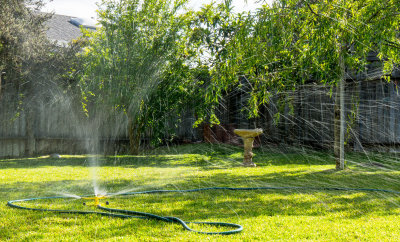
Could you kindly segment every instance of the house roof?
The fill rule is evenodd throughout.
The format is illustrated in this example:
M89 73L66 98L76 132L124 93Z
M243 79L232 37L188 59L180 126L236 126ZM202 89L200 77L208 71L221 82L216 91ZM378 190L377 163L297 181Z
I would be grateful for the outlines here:
M80 29L80 25L86 28L95 29L94 25L82 19L69 16L54 14L47 22L48 29L47 31L47 35L50 40L56 41L59 43L65 44L70 42L73 40L78 38L82 36L81 30Z

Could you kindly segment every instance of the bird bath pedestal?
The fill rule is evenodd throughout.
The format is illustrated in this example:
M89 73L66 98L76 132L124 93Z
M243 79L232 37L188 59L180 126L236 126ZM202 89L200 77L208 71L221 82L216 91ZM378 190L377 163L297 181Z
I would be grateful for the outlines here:
M262 134L263 130L261 129L236 129L235 128L234 133L238 135L243 139L244 145L244 161L241 165L248 167L256 167L256 165L252 160L253 155L252 150L253 146L254 138L261 134Z

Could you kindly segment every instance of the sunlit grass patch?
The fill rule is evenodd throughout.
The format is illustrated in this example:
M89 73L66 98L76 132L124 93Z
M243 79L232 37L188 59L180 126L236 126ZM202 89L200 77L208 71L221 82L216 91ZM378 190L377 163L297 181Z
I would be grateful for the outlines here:
M240 224L245 228L242 233L226 236L214 236L191 233L174 224L151 220L110 218L97 215L61 214L13 209L6 206L7 200L35 197L58 196L71 196L66 198L48 199L16 203L28 207L35 208L90 211L99 211L88 202L72 196L93 194L93 183L88 161L94 156L72 156L62 155L61 159L42 157L31 159L0 160L0 225L0 240L40 240L44 241L65 240L125 240L129 241L178 240L235 240L239 241L270 240L322 240L327 241L370 240L389 240L400 235L398 228L400 208L400 195L391 193L359 191L335 191L317 190L324 187L371 188L397 190L399 183L400 173L392 159L381 155L374 155L374 162L390 163L395 168L386 170L376 166L364 166L364 155L359 161L354 153L350 157L353 161L345 171L334 171L334 162L329 153L319 152L302 153L290 152L280 153L276 150L256 149L255 161L259 166L255 168L241 167L241 147L221 146L200 144L159 149L159 154L152 153L138 156L96 156L100 165L97 169L98 184L108 192L117 194L106 199L110 205L105 205L105 200L101 201L104 206L156 214L163 216L175 216L187 221L226 222ZM205 187L292 187L288 189L238 191L214 190L185 193L167 193L122 195L117 193L123 193L157 189L168 190L204 188ZM221 231L227 228L189 224L195 229L209 231Z

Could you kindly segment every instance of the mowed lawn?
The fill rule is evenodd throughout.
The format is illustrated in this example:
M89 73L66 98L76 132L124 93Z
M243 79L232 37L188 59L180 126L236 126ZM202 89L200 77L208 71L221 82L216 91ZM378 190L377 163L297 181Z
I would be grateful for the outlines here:
M400 237L400 195L391 193L358 191L330 191L314 189L301 189L301 187L315 188L338 187L384 189L400 191L400 166L395 155L377 153L368 155L353 153L348 155L348 168L342 171L334 171L334 160L328 152L290 149L254 149L255 156L254 160L258 167L254 168L241 167L242 148L234 146L197 144L153 150L138 156L84 156L62 155L62 159L54 159L47 156L32 158L0 160L0 241L85 241L89 240L110 241L268 241L272 240L291 241L398 241ZM93 194L93 175L101 189L109 193L142 191L158 189L190 189L210 187L298 187L291 189L241 191L215 190L187 193L150 194L108 197L109 207L157 214L163 216L175 216L187 221L228 222L243 225L243 232L231 235L205 235L187 231L179 225L153 220L113 218L97 215L62 214L23 210L8 207L6 203L10 200L34 197L85 195ZM99 211L94 206L82 205L83 200L71 197L66 199L40 200L17 204L35 208L87 210ZM188 224L199 231L222 231L226 228ZM101 165L96 169L88 169L90 165L97 162Z

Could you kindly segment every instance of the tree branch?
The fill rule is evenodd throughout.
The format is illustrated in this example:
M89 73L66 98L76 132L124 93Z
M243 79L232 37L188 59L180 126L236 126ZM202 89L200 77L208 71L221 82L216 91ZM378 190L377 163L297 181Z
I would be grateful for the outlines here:
M373 19L377 17L381 11L385 9L389 9L393 7L394 6L396 5L392 4L388 6L386 6L386 3L384 7L382 7L375 12L366 22L366 23L370 23ZM398 12L394 12L393 15L397 15L399 14ZM388 17L384 17L380 20L386 19Z
M387 43L385 45L398 49L400 49L400 44L390 41L386 40L383 40Z
M320 17L321 15L315 12L311 7L307 1L306 4L310 11L315 15Z

